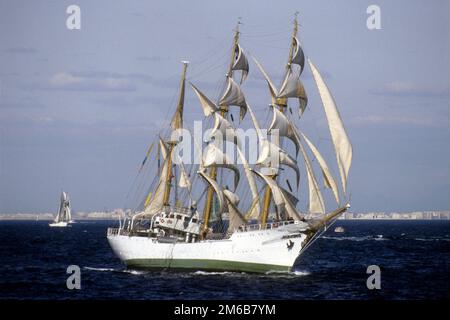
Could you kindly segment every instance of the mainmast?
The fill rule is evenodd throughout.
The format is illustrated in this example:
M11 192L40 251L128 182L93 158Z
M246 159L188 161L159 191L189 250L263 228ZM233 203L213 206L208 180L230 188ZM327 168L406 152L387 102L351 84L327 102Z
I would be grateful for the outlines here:
M203 217L204 222L203 227L203 232L205 232L208 228L211 215L212 206L214 194L215 190L214 190L213 186L209 185L207 193L207 196L204 208ZM234 34L231 58L228 70L226 75L226 79L232 78L233 74L233 67L236 57L236 52L238 47L239 35L239 26L242 22L238 21ZM219 104L219 109L221 116L225 118L228 110L228 106L222 105ZM216 180L217 178L217 167L213 166L210 170L209 175L211 179Z
M298 22L297 20L298 12L296 12L294 18L294 26L292 35L292 39L289 51L288 61L285 68L285 74L284 79L286 79L288 75L291 71L291 65L293 60L294 52L296 45L296 38L298 30ZM266 184L266 189L264 195L264 199L261 217L261 224L264 228L264 226L267 222L267 218L268 218L271 201L271 191L270 187ZM285 109L287 106L287 102L288 98L287 97L283 98L276 98L274 107L278 106L279 110L284 113ZM267 176L272 179L276 179L278 174L272 174ZM277 141L274 142L278 145L280 144L279 137L277 137Z

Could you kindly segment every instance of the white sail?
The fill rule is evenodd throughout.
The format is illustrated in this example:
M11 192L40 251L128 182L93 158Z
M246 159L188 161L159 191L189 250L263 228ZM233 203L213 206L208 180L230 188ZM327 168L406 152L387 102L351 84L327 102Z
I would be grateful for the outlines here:
M285 98L298 98L300 105L300 114L304 113L308 100L307 96L303 85L299 78L300 73L291 69L289 69L277 96L278 99Z
M301 220L301 215L295 207L295 206L290 199L290 197L285 194L286 191L280 187L274 179L254 170L252 171L263 179L270 189L273 197L274 202L277 207L279 212L286 212L288 216L292 218L297 221Z
M168 149L165 142L163 141L161 137L159 137L159 141L160 151L163 159L164 161L167 157L168 153Z
M233 161L219 148L214 144L210 144L204 149L203 158L203 167L207 168L213 166L218 167L222 167L227 168L233 171L235 175L234 184L234 189L236 189L240 179L240 174L239 169L235 166Z
M218 110L218 108L215 103L214 103L209 99L195 86L191 83L190 84L191 86L198 97L201 106L205 116L206 118Z
M199 171L197 171L197 172L201 177L205 179L205 180L209 185L213 187L213 188L216 193L218 204L218 212L220 215L223 211L224 203L224 197L223 193L220 188L217 182L209 176L205 173L207 172Z
M49 224L50 227L65 227L70 223L72 223L71 210L69 197L67 193L63 191L61 194L60 198L60 202L57 215L56 216L52 223Z
M329 169L327 164L322 156L318 150L306 136L301 132L300 132L303 139L305 140L313 154L317 160L320 167L321 168L324 180L324 184L327 188L331 188L332 191L336 201L339 205L340 201L339 196L339 192L335 180L332 175Z
M278 89L277 91L276 87L272 81L267 73L262 66L256 59L257 58L252 57L258 68L263 75L268 84L272 100L272 104L276 104L276 98L278 94Z
M179 129L182 128L183 124L183 110L184 106L185 88L185 81L186 71L188 63L187 61L182 61L183 65L183 72L180 85L180 90L178 102L176 111L171 121L171 126L173 130Z
M300 174L298 166L296 160L291 157L286 151L282 149L272 142L264 138L261 142L262 147L256 164L265 165L263 166L270 167L272 163L273 165L273 161L278 162L281 164L286 165L293 169L296 173L296 180L298 185L300 178Z
M300 74L301 74L304 68L305 60L305 56L303 51L297 38L295 37L293 38L294 44L294 51L292 61L292 63L297 64L300 66Z
M267 138L262 134L261 128L255 115L252 109L251 109L250 105L247 105L250 116L252 120L253 125L256 131L259 143L263 140Z
M243 93L238 84L236 84L234 80L230 77L228 77L228 83L225 91L223 95L219 101L219 106L238 106L241 108L240 113L240 118L243 119L245 115L247 110L247 106L244 94Z
M71 216L70 201L68 196L66 192L63 191L61 194L60 201L59 209L54 221L55 223L64 222L68 222L71 220Z
M348 174L352 159L352 146L350 142L335 102L327 86L319 72L313 63L308 58L308 62L312 71L323 105L327 119L329 128L336 154L338 167L340 172L342 186L344 194L346 193L346 187Z
M160 212L164 205L164 198L166 191L168 187L166 181L168 177L169 167L170 162L167 156L164 161L163 165L157 186L151 197L150 202L144 210L143 215L152 215Z
M252 171L245 156L242 152L238 146L237 151L237 153L240 160L243 165L245 174L247 178L252 196L252 201L250 209L246 215L247 218L258 218L260 214L260 199L257 187L256 182L252 174Z
M242 49L238 43L236 48L237 54L237 56L235 61L232 67L232 70L241 70L242 74L240 83L242 84L242 83L246 78L248 74L249 70L249 66L248 61Z
M227 231L227 233L231 233L233 232L241 226L246 224L246 221L244 217L237 207L236 199L234 198L238 196L228 190L224 189L226 190L223 190L224 198L229 218L229 223Z
M305 164L307 171L308 184L309 194L309 213L314 215L321 214L325 214L325 207L322 195L317 182L310 160L302 144L298 135L296 135L299 141L300 148Z
M181 170L180 172L180 176L178 185L180 188L184 188L188 189L189 193L193 192L192 191L192 186L190 181L189 176L183 163L181 160L181 156L177 155L179 160Z
M270 134L274 129L278 129L278 134L281 136L289 138L295 145L296 147L296 154L298 154L298 151L299 147L298 142L295 136L295 130L290 122L284 114L275 107L272 106L273 114L273 118L269 128L268 131Z
M218 139L221 141L229 141L239 146L241 145L235 130L231 123L226 119L219 114L218 113L214 113L214 119L215 119L210 138L215 137L216 141Z
M224 189L223 192L226 197L232 204L236 206L238 205L240 201L239 196L235 193L227 189Z

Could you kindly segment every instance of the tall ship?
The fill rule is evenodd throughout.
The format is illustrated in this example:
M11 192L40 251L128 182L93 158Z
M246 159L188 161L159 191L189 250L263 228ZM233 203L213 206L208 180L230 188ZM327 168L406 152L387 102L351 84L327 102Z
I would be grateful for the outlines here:
M166 130L161 131L149 148L142 166L155 153L153 180L147 193L142 196L141 206L114 228L107 228L107 239L113 251L128 268L251 272L290 271L299 256L343 213L350 207L347 192L347 179L352 159L352 147L337 106L320 72L310 59L306 59L298 37L297 14L294 21L288 57L280 86L276 86L260 62L252 57L262 87L268 86L268 108L253 109L241 86L245 83L250 67L249 60L240 42L239 22L234 32L231 55L221 94L217 102L211 99L193 83L188 83L197 97L204 116L202 123L209 125L209 130L187 148L190 133L184 121L187 64L184 60L176 109ZM301 79L306 62L309 66L322 103L330 137L330 152L336 162L334 167L329 166L319 149L299 128L308 115L307 108L308 98ZM242 136L242 127L245 122L254 134L253 140L246 145L249 136ZM199 154L198 161L190 161L186 155L192 151ZM331 202L331 210L326 210L325 201ZM266 129L262 124L261 119L268 119ZM306 178L299 182L302 171ZM340 180L332 169L337 168Z
M58 212L53 222L48 225L51 227L67 227L68 225L69 224L74 222L72 219L70 202L68 194L66 192L62 191L60 198L60 203L59 207Z

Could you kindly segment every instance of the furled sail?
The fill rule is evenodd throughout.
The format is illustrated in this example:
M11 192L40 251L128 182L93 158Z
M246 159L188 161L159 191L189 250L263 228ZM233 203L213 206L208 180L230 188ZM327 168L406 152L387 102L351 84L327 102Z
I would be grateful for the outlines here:
M205 180L214 190L216 192L218 204L218 212L220 215L223 211L224 203L224 196L217 182L209 176L206 172L202 171L197 171L197 172L201 177L205 179Z
M331 188L332 191L337 203L340 204L339 193L335 180L332 175L329 169L327 164L322 156L318 150L306 136L301 132L300 132L303 139L305 140L313 154L317 160L320 167L322 171L322 173L324 180L324 184L327 188Z
M242 49L239 44L237 44L236 49L236 59L232 67L232 70L241 70L242 74L240 83L242 84L242 83L246 78L248 74L249 70L249 66L248 61Z
M302 83L299 78L300 72L289 69L284 80L277 96L278 99L285 98L298 98L300 105L300 114L302 114L306 107L308 100L304 87Z
M205 117L209 116L218 110L218 108L214 102L213 102L202 93L198 88L191 83L190 84L191 86L198 97L199 101L204 113Z
M295 37L293 37L294 45L294 50L293 54L292 63L297 64L300 66L300 74L301 74L304 68L305 60L305 56L303 51L297 38Z
M352 159L352 146L350 142L335 102L327 86L319 72L313 63L308 59L309 64L320 95L327 119L329 128L333 143L336 155L338 167L340 172L342 186L344 194L346 193L346 187L348 174Z
M272 106L273 114L273 118L270 126L268 130L270 134L274 129L278 129L278 134L281 136L289 138L295 145L296 147L296 154L298 154L299 147L299 143L297 138L295 136L295 129L285 115L275 107Z
M219 106L228 106L232 105L240 107L240 115L241 121L245 115L247 110L247 106L246 102L245 97L238 84L236 84L234 80L229 76L227 79L228 82L227 87L223 95L219 101Z

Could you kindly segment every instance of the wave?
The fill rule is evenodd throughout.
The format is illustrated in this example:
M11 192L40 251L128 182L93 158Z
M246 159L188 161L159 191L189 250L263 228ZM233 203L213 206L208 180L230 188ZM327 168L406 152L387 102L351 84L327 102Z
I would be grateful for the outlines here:
M306 271L298 270L295 270L291 271L269 271L264 274L269 275L292 276L305 276L310 275L310 272Z
M227 272L229 271L220 272L216 272L200 271L201 270L193 272L194 275L222 275L233 274L237 274L239 273Z
M355 236L343 237L323 236L321 237L322 239L333 240L344 241L342 240L353 241L381 241L392 240L388 238L386 238L382 235L377 235L375 236L358 236L360 237Z
M118 270L111 268L103 268L87 267L83 267L83 269L95 271L106 272L104 271L109 272L111 272L118 271Z
M411 238L405 237L404 233L399 236L385 236L381 235L369 236L358 236L360 237L354 236L343 237L331 236L324 236L320 237L323 239L332 240L345 241L343 240L352 241L376 241L399 240L422 241L450 241L450 238Z
M139 275L149 273L146 271L135 270L129 269L120 269L108 268L104 268L88 267L86 266L82 268L84 269L93 271L106 272L112 272L127 273L135 275Z
M415 238L412 240L421 241L450 241L450 239L448 238Z

